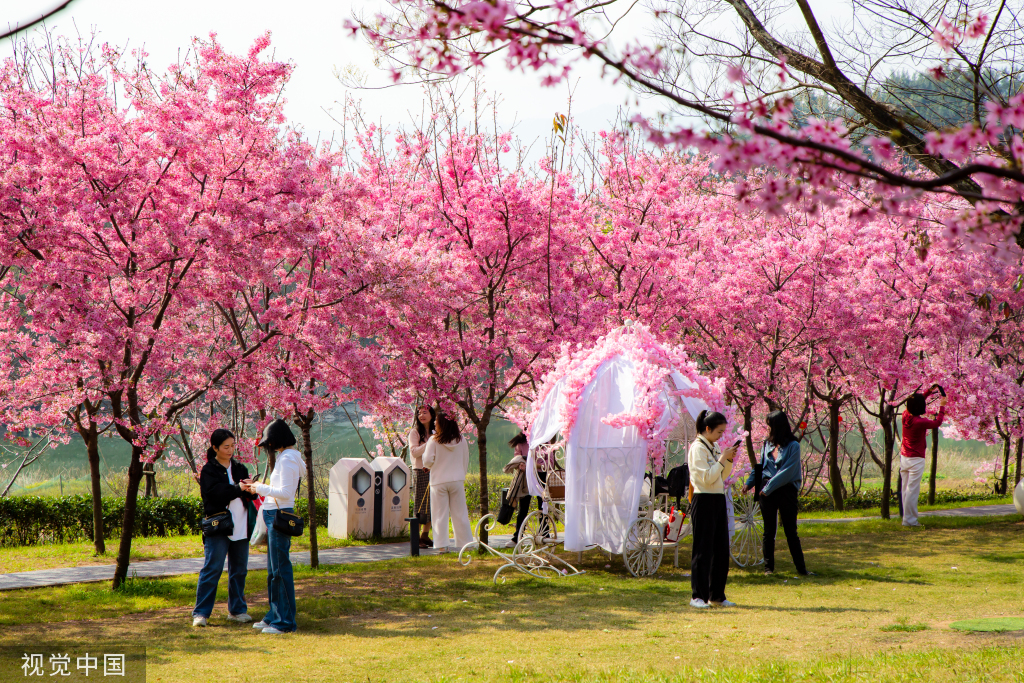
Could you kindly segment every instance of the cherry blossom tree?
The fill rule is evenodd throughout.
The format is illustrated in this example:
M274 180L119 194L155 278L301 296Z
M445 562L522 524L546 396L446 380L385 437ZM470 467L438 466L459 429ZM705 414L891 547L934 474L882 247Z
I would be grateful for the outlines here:
M1020 169L1024 96L974 81L986 94L976 98L972 120L951 129L925 124L860 87L840 66L808 3L798 2L815 54L778 39L746 1L729 0L746 34L738 43L710 37L725 46L708 53L721 56L721 68L708 73L718 82L732 81L717 99L687 90L682 76L701 52L692 41L676 43L681 34L708 41L709 34L686 16L690 2L680 8L653 5L650 21L666 28L650 40L615 41L616 3L562 2L538 7L528 2L452 2L448 0L390 0L392 10L346 24L353 34L361 33L390 60L395 80L411 71L437 78L458 75L499 54L509 69L536 70L546 85L564 81L581 59L597 61L608 76L662 100L665 115L677 111L697 115L720 129L720 133L677 122L678 117L638 121L653 142L716 155L716 171L734 175L736 189L749 205L777 214L789 203L810 209L851 185L879 199L865 206L862 215L898 209L902 197L922 192L959 195L968 206L947 218L945 233L1004 254L1008 242L1024 245L1021 208L1024 173ZM913 45L912 53L938 80L947 76L943 68L954 58L976 74L986 73L988 57L1009 65L1012 75L1022 31L1013 13L980 2L958 5L953 16L943 16L946 5L919 15L896 16L902 7L881 2L857 2L890 21L887 31L873 33L869 26L848 45L867 45L885 59L894 44ZM874 132L866 137L851 135L845 117L794 117L793 90L821 89L839 100ZM738 45L757 45L757 52L728 55ZM757 169L768 171L752 185L744 174ZM866 57L854 63L871 73L876 63ZM878 46L883 34L897 42Z
M511 135L481 131L483 102L476 108L477 116L466 118L450 92L446 101L435 95L431 117L420 129L396 132L388 142L382 131L370 127L360 139L363 154L361 179L367 189L362 212L369 232L387 242L391 271L388 286L375 295L375 305L367 307L363 337L374 337L382 355L383 383L392 395L378 409L392 415L397 407L421 399L439 402L444 409L460 411L478 448L481 483L481 512L487 513L487 428L495 417L514 408L532 392L543 366L551 362L557 341L576 338L577 330L588 331L586 280L576 262L582 252L577 237L584 233L584 214L567 177L554 172L549 161L542 164L540 177L531 176L513 155Z
M302 239L302 225L295 222L288 206L313 189L308 146L282 132L280 93L291 67L261 57L270 40L263 36L245 56L228 55L214 39L196 42L190 57L161 75L151 71L140 54L133 64L113 48L53 41L44 47L31 46L5 62L0 73L0 95L4 104L0 122L0 223L5 235L1 260L14 286L4 291L23 312L18 323L60 357L61 373L25 372L21 378L39 394L66 395L61 410L73 410L84 390L101 396L118 435L132 446L128 489L114 581L115 588L126 579L142 465L159 454L175 417L280 332L274 328L245 347L233 335L211 334L219 304L241 298L246 283L264 279L282 240Z

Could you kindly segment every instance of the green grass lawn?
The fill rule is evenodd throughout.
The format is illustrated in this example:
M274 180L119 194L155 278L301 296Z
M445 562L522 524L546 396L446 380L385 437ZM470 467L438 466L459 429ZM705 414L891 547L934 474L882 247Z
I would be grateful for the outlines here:
M679 570L667 562L653 579L628 577L619 558L592 551L583 557L583 576L549 581L513 578L496 587L490 580L498 563L486 558L461 567L452 556L411 558L388 563L296 569L299 633L273 638L225 621L226 579L209 629L190 628L196 576L131 581L126 591L114 593L103 583L0 593L0 646L56 642L75 650L100 641L147 645L149 681L684 681L788 682L793 681L1024 681L1024 633L960 633L948 625L967 618L1024 616L1024 521L1016 514L1000 518L923 518L924 529L903 529L895 519L801 527L808 564L818 577L797 578L780 537L776 576L732 568L727 593L739 608L698 611L689 608L688 552L682 552ZM254 617L265 611L265 572L250 572L248 597Z

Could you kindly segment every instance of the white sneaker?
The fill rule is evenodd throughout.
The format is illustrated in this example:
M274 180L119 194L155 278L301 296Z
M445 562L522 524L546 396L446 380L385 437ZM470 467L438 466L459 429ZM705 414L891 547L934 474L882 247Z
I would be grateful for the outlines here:
M259 630L261 630L268 627L269 625L268 623L262 620L259 621L253 624L253 628Z
M517 546L517 541L513 539L510 539L504 543L503 548L508 549L513 549Z
M228 614L227 620L239 623L248 623L252 622L252 617L245 613L240 614L236 615Z
M268 626L262 630L263 634L275 635L287 633L277 629L271 626Z
M737 604L728 600L725 600L720 602L712 601L710 604L717 607L735 607Z
M192 623L193 627L206 627L208 624L208 619L205 617L199 615L195 615Z
M709 608L710 605L701 599L697 598L692 598L689 606L696 608L703 609Z

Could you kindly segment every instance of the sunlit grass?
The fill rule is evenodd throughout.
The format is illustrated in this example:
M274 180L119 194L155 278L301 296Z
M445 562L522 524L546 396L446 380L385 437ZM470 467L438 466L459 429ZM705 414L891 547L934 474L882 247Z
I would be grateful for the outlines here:
M629 578L619 558L592 551L584 556L582 577L545 581L516 577L497 587L490 580L498 563L477 558L467 567L459 566L453 556L412 558L376 564L296 568L299 633L275 640L225 621L226 579L209 629L191 629L189 615L194 598L195 576L141 581L130 590L114 593L105 584L0 592L0 645L41 638L71 645L117 639L148 645L150 680L353 681L782 681L1018 681L1024 656L1017 634L965 634L948 628L951 621L986 616L1018 616L1024 613L1024 523L1017 515L994 519L931 518L923 529L909 530L882 520L801 528L808 565L818 576L798 579L780 537L775 577L732 567L727 593L739 608L698 611L689 608L688 552L682 552L679 570L667 562L653 579ZM248 586L251 613L258 618L265 608L265 572L250 572Z

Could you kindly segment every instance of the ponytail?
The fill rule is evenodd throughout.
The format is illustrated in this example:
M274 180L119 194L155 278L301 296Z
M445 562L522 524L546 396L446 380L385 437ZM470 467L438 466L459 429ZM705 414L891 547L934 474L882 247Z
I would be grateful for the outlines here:
M206 455L208 461L216 458L217 452L212 446L207 449Z
M696 427L698 434L702 434L708 430L712 430L727 423L727 419L724 415L716 411L702 410L699 414L696 421Z

